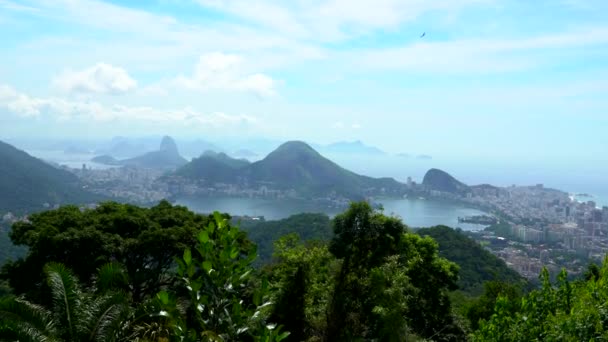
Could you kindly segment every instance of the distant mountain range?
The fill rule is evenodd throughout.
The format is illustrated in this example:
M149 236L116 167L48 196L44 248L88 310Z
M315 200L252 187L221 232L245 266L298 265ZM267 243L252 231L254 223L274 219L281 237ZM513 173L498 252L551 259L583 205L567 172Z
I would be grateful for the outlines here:
M405 185L391 178L375 178L359 175L345 169L324 157L304 142L296 141L291 141L283 144L260 161L249 163L243 160L231 158L224 154L205 154L182 167L176 171L175 175L192 180L210 183L226 183L252 185L265 185L273 189L287 190L292 189L303 195L317 196L335 194L354 199L361 198L367 194L377 194L382 192L403 193Z
M170 136L163 137L158 151L149 152L139 156L122 160L118 160L109 155L104 155L95 157L91 161L98 163L109 165L129 166L133 166L145 168L162 169L174 169L184 165L189 162L180 155L176 143Z
M23 213L45 209L45 205L66 204L70 203L78 204L95 202L101 198L82 189L78 179L74 174L57 168L20 150L4 142L0 142L0 214L9 211L16 213Z

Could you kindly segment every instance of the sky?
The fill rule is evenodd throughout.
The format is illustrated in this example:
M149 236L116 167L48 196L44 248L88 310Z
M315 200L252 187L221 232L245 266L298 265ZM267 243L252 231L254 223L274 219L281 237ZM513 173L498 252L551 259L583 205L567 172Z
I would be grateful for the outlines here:
M409 152L441 156L519 160L567 160L608 163L608 0L259 0L162 0L136 1L46 0L32 1L0 0L0 138L46 137L95 138L123 135L137 136L162 134L211 140L253 138L284 140L296 139L319 143L358 139L392 153Z

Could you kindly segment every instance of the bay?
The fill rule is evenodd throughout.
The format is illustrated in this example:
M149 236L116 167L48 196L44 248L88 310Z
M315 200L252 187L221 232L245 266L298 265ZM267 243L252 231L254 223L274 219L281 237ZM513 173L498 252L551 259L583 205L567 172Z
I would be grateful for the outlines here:
M214 211L225 212L235 216L262 216L267 220L279 220L300 213L324 213L332 217L342 212L343 209L325 207L311 202L296 200L272 200L256 198L239 198L223 197L217 198L183 197L176 200L176 204L183 205L196 212L203 213L209 213ZM416 199L382 199L375 201L383 206L385 214L400 217L404 223L411 227L426 227L438 225L446 225L454 228L459 227L464 230L477 230L484 229L483 225L459 223L457 218L460 217L485 214L482 211L443 201Z

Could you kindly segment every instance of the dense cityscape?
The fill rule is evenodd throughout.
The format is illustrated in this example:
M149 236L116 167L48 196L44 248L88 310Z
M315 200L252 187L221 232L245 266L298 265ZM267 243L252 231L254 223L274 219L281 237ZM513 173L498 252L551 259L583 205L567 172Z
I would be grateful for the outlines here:
M438 199L454 200L483 209L498 218L500 222L470 236L481 242L495 254L507 262L507 264L528 278L535 279L544 265L555 272L564 266L571 274L579 274L585 269L590 260L597 262L601 261L608 250L608 207L598 208L594 201L577 201L574 196L558 190L545 188L541 183L533 186L513 186L504 188L486 187L477 188L463 196L437 191L430 191L429 195Z

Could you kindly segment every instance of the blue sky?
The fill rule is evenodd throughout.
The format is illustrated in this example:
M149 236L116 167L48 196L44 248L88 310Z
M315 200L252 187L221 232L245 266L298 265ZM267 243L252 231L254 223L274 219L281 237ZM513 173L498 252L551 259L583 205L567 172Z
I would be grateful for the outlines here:
M356 0L264 1L243 0L72 1L64 0L30 1L0 0L0 137L15 138L31 136L68 137L165 134L214 140L261 137L280 140L299 139L321 143L359 139L390 152L409 152L456 157L594 161L608 163L608 0Z

